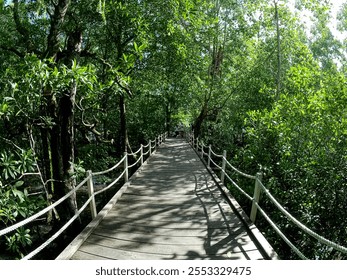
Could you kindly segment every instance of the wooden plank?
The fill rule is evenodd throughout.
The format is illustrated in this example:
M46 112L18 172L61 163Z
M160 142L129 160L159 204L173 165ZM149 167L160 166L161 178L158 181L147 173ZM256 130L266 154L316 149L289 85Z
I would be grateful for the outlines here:
M94 230L93 234L106 237L124 240L131 240L139 242L147 242L161 244L172 244L170 245L178 244L185 245L198 244L202 244L202 240L208 238L212 244L213 243L223 242L222 241L228 238L238 239L239 238L248 238L247 234L241 229L237 230L230 234L229 232L222 230L209 232L205 231L202 232L196 231L198 233L192 234L195 231L179 230L175 231L174 234L168 235L167 232L160 234L160 232L155 232L150 235L146 234L140 230L145 228L140 226L139 230L133 231L131 233L124 228L116 231L107 229L101 227Z
M176 209L172 209L175 211L162 211L161 209L152 211L134 211L130 212L125 209L120 209L117 211L112 211L106 216L111 218L109 219L126 219L129 221L134 221L142 219L145 220L156 220L163 221L167 220L179 222L190 221L222 221L235 222L239 220L233 212L227 212L223 214L219 211L210 212L207 216L205 212L189 211L184 212L184 215L179 215L180 211Z
M79 250L72 259L79 259L79 253L87 254L91 254L94 256L89 259L98 259L96 258L119 260L192 260L196 259L203 260L258 260L264 259L263 258L257 249L248 251L240 252L235 252L231 253L227 251L222 254L200 254L188 248L185 252L173 253L142 252L128 249L124 250L113 248L106 247L98 244L91 244L86 242L84 247Z
M110 229L115 230L128 225L150 227L158 228L177 229L226 229L239 228L243 225L237 218L233 221L215 221L197 220L197 219L185 221L174 221L169 219L165 220L153 220L123 219L119 219L109 216L104 219L105 220L99 225Z
M155 186L154 187L152 183L147 186L142 186L144 185L139 186L133 185L132 186L126 193L127 194L132 194L148 196L156 196L165 195L169 196L180 195L201 195L214 193L219 192L219 188L201 188L197 190L193 189L194 188L189 188L189 185L186 185L187 187L188 188L176 189L173 187L169 186L165 189Z
M161 244L151 240L143 242L131 239L129 240L125 240L92 234L90 237L80 249L81 250L86 250L89 246L97 245L96 248L102 247L108 249L113 249L136 253L143 253L161 255L187 255L187 252L192 251L199 255L223 255L246 252L257 250L256 246L252 243L250 239L238 238L240 239L233 239L232 237L228 237L221 241L216 243L202 242L188 245L179 243L173 244Z
M199 204L203 207L205 205L228 205L222 197L214 197L207 193L206 194L196 195L174 195L170 196L166 195L159 195L156 197L152 196L138 195L128 195L124 194L122 198L119 202L126 204L148 204L152 203L153 204L166 206L169 205L192 204Z
M99 229L104 231L127 232L128 234L133 233L140 233L146 235L162 235L178 237L193 236L201 237L201 241L208 236L223 236L235 233L243 232L245 230L239 227L238 227L227 230L223 228L219 229L209 230L205 228L193 228L195 229L187 228L183 228L175 229L163 227L140 226L127 224L119 228L114 228L110 229L107 225L105 228L103 225L99 225Z

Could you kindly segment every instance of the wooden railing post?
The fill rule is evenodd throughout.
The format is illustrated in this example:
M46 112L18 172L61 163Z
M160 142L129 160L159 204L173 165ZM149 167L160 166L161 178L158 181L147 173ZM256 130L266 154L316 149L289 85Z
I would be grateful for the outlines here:
M97 215L96 204L95 202L94 191L93 181L92 172L93 171L88 170L86 173L86 176L90 178L88 179L87 183L89 199L91 196L92 198L90 202L90 206L91 216L93 220Z
M124 177L124 181L127 182L129 177L128 164L128 156L127 152L124 152L124 157L125 155L124 162L124 172L125 170Z
M199 138L196 138L196 150L198 153L199 143Z
M211 155L211 148L212 150L211 145L210 143L209 148L208 155L208 159L207 163L208 167L210 167Z
M149 141L149 156L153 155L152 154L152 143L151 145L152 141L150 139Z
M260 202L259 201L261 190L259 182L263 181L262 180L262 176L263 176L261 172L258 172L256 175L254 192L252 206L250 217L251 221L254 223L255 223L257 212L257 208L256 203Z
M201 147L201 159L203 159L204 155L204 145L202 142Z
M221 179L221 181L224 185L225 174L226 168L226 158L227 154L225 149L223 152L222 163Z
M141 166L142 166L144 161L143 156L143 146L141 143L141 150L140 154L141 158Z

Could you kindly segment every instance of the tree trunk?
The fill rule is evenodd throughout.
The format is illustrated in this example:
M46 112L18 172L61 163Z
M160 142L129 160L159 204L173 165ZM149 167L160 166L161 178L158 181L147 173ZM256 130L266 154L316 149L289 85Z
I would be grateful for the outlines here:
M76 184L74 177L74 118L75 98L77 90L76 82L73 82L69 91L62 95L57 106L56 125L51 131L51 150L54 184L54 195L56 201L74 188ZM77 208L76 197L74 193L67 201L66 205L60 208L60 212L63 212L63 219L67 219L74 215Z
M199 115L195 121L193 127L194 132L194 136L195 138L199 137L199 136L201 132L201 128L204 121L207 116L207 105L206 102L201 110Z
M165 106L165 128L167 132L170 132L171 130L171 114L170 105L168 102Z
M119 97L119 101L120 119L120 123L119 142L119 148L120 146L119 153L121 155L127 151L128 142L127 125L126 119L126 115L125 98L123 94L120 94Z
M72 80L69 89L63 92L57 93L50 88L44 89L45 105L43 106L46 110L46 115L52 120L53 126L48 130L49 136L49 151L43 153L46 158L48 155L51 164L50 177L53 183L51 188L53 200L56 201L72 190L75 186L74 171L74 115L77 86L76 82ZM64 64L71 68L73 59L78 59L81 50L82 38L82 33L78 30L70 33L68 37L67 48L63 53L59 51L60 40L62 40L61 29L63 23L69 6L71 2L70 0L59 0L54 7L54 12L51 18L51 22L50 31L47 38L47 48L45 53L45 57L54 58L54 64ZM59 218L62 223L68 220L77 210L77 204L75 194L72 194L58 209ZM41 135L46 138L45 133ZM43 161L47 162L47 158Z

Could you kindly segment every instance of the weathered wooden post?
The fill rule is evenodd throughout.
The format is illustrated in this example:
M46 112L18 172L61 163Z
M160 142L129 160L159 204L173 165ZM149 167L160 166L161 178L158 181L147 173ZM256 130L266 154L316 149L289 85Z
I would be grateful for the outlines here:
M201 147L201 159L203 159L204 155L204 145L202 142Z
M125 170L124 175L124 181L127 182L129 177L128 164L128 156L127 152L124 152L124 172Z
M153 155L152 154L152 143L151 145L152 141L150 139L149 141L149 156Z
M250 217L251 221L254 223L255 223L257 212L257 208L256 203L260 202L259 201L261 191L260 182L261 184L263 174L260 172L259 171L256 175L254 192L252 206Z
M87 180L88 194L89 198L92 197L92 198L89 205L90 205L91 216L93 220L97 215L96 204L95 202L94 191L93 181L92 172L93 171L89 170L86 172L86 176L89 177L88 182Z
M144 158L143 151L143 146L141 143L141 154L140 152L141 156L140 154L141 158L141 166L142 166L144 161L143 156Z
M221 178L221 182L224 184L225 175L226 167L226 158L227 154L226 150L223 151L222 164Z
M210 167L211 155L211 148L212 150L211 145L210 143L209 148L208 155L208 159L207 163L208 167Z

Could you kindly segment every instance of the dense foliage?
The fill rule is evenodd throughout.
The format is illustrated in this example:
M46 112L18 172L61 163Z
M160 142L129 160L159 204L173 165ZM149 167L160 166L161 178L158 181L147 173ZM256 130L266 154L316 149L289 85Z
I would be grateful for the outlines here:
M329 26L331 5L329 1L307 0L296 1L194 0L55 0L15 0L0 2L0 229L28 216L59 198L74 187L80 172L87 169L101 170L110 166L129 148L146 142L165 129L171 131L180 123L192 128L196 136L220 150L226 149L234 165L251 175L262 170L265 185L293 215L318 233L342 245L346 245L347 223L345 216L347 173L347 103L345 42L336 38ZM303 251L310 258L326 259L347 258L313 242L264 202L278 224ZM32 229L23 228L1 240L0 244L20 256L32 242ZM258 225L283 258L297 258L261 218ZM55 225L66 220L75 212L76 199L72 198L65 206L50 214L47 220ZM342 32L347 30L347 6L343 5L338 15L338 28ZM311 15L312 28L308 30L302 14ZM232 190L233 194L243 204L242 196Z

